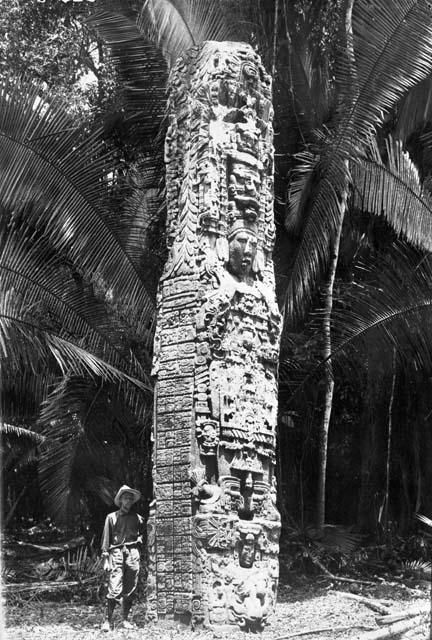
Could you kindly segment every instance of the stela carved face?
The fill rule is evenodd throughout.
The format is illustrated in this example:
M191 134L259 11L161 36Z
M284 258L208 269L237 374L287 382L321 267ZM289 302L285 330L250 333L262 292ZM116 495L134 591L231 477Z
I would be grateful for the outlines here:
M254 537L250 534L248 534L243 544L241 551L239 561L240 559L240 566L245 568L249 568L253 566L254 561L255 549L255 542Z
M257 240L254 234L246 229L240 229L231 238L229 242L229 270L241 280L245 280L250 276L257 249Z

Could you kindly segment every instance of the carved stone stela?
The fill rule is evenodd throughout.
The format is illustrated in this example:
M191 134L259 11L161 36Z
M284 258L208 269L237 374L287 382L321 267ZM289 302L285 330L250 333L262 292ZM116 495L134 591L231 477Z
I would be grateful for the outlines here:
M207 42L191 50L179 60L170 77L169 121L166 149L169 257L159 287L158 316L153 372L156 377L154 440L154 505L149 521L149 549L148 618L173 617L213 626L236 625L258 630L266 624L275 604L278 576L278 545L280 526L274 474L277 407L277 368L281 321L275 298L272 252L274 240L271 80L253 49L247 44Z

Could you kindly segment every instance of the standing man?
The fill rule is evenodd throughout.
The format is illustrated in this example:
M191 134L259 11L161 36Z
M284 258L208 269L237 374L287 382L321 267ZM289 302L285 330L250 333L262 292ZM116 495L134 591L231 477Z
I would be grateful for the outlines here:
M140 549L144 527L144 519L134 511L131 511L131 506L141 498L141 492L124 484L115 495L114 502L120 509L107 515L104 527L101 546L104 563L103 567L105 571L109 571L109 581L107 599L107 608L106 617L101 630L108 631L113 628L113 613L117 602L122 603L122 627L130 630L134 625L128 621L128 617L132 602L132 597L137 585L140 563Z

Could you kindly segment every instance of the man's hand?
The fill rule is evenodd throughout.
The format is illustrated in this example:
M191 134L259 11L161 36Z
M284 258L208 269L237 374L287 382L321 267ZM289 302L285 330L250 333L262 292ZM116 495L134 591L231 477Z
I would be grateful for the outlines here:
M110 569L110 561L109 556L106 556L104 559L103 566L103 570L105 571L109 571Z

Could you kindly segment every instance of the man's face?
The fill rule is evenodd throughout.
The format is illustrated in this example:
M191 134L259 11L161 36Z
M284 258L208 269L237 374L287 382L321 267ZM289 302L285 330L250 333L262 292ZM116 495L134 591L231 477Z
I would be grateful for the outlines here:
M129 511L134 502L134 498L133 494L128 492L124 492L121 496L119 500L120 501L121 509L124 511Z
M257 241L254 235L247 230L240 230L230 239L229 246L229 263L231 271L241 279L243 279L249 276L256 253Z

